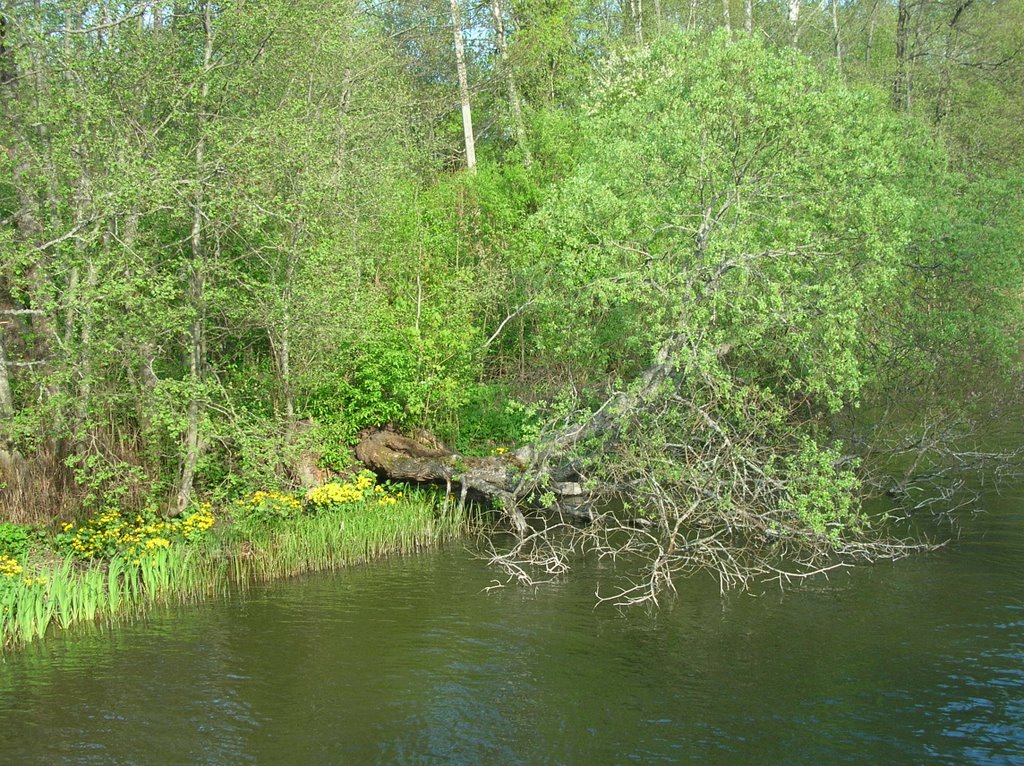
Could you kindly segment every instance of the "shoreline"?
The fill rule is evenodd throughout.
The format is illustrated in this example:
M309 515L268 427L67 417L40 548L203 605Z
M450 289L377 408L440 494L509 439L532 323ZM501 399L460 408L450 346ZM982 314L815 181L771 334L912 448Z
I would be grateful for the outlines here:
M331 571L435 547L460 536L467 528L467 512L449 499L421 492L384 504L369 502L321 511L254 528L226 520L217 523L199 539L154 548L139 557L121 551L109 559L79 560L70 555L31 554L0 573L0 657L56 630L97 622L115 623L123 619L140 616L158 605L194 603L224 594L227 590L310 573Z

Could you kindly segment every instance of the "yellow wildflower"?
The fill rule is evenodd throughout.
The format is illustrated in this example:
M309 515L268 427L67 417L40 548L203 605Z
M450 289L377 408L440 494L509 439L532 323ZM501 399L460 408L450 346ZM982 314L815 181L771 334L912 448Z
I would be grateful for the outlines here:
M7 556L0 556L0 575L9 578L14 578L23 573L23 567L14 559Z

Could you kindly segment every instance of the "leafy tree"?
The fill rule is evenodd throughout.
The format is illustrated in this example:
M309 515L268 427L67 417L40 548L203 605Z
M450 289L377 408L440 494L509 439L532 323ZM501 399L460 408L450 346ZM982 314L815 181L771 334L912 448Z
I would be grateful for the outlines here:
M889 391L920 374L921 355L943 354L943 343L972 325L977 347L1007 358L1001 339L1010 306L982 300L993 280L1019 280L1019 257L964 241L965 253L936 240L930 217L945 189L957 186L942 149L917 122L892 114L883 94L849 89L793 51L772 51L755 40L668 35L654 45L612 57L585 105L586 129L576 170L555 188L533 219L534 234L521 240L542 274L536 306L539 334L527 342L534 361L594 390L600 375L608 382L604 404L514 455L527 475L501 474L501 459L469 468L462 477L464 484L499 497L515 518L514 503L566 478L624 491L651 527L614 512L584 531L539 536L517 519L521 540L503 559L514 573L528 559L550 566L579 545L640 555L647 572L621 598L650 599L679 572L711 566L726 583L774 571L774 558L787 547L812 570L832 551L887 555L901 552L883 541L865 542L856 464L833 439L830 418L884 378ZM961 281L942 308L943 331L918 291L948 291ZM962 270L963 258L982 266L977 273ZM981 302L993 311L981 330Z

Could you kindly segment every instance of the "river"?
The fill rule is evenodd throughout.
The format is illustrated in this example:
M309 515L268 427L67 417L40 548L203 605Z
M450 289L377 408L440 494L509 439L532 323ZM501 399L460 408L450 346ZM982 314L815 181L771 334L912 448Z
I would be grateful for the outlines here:
M594 587L608 573L596 566L534 591L513 587L485 592L495 573L460 547L330 574L285 581L195 606L159 611L133 624L48 637L0 663L0 762L10 764L841 764L1024 764L1024 487L984 498L986 511L965 520L962 537L936 553L858 569L787 588L720 596L714 583L697 577L683 583L677 599L657 613L594 608Z

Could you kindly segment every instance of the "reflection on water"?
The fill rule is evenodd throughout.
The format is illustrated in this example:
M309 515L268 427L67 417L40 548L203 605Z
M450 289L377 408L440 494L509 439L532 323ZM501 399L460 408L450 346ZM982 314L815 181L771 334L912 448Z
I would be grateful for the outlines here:
M936 763L1024 764L1024 514L1020 493L990 501L987 514L971 521L962 540L939 552L806 583L790 590L719 598L715 582L686 581L676 603L656 614L594 609L594 592L602 571L592 570L535 591L512 589L484 593L494 573L458 548L412 559L276 584L222 601L169 611L108 631L54 637L0 664L0 761L13 764L209 763L611 764L696 763L743 764Z

